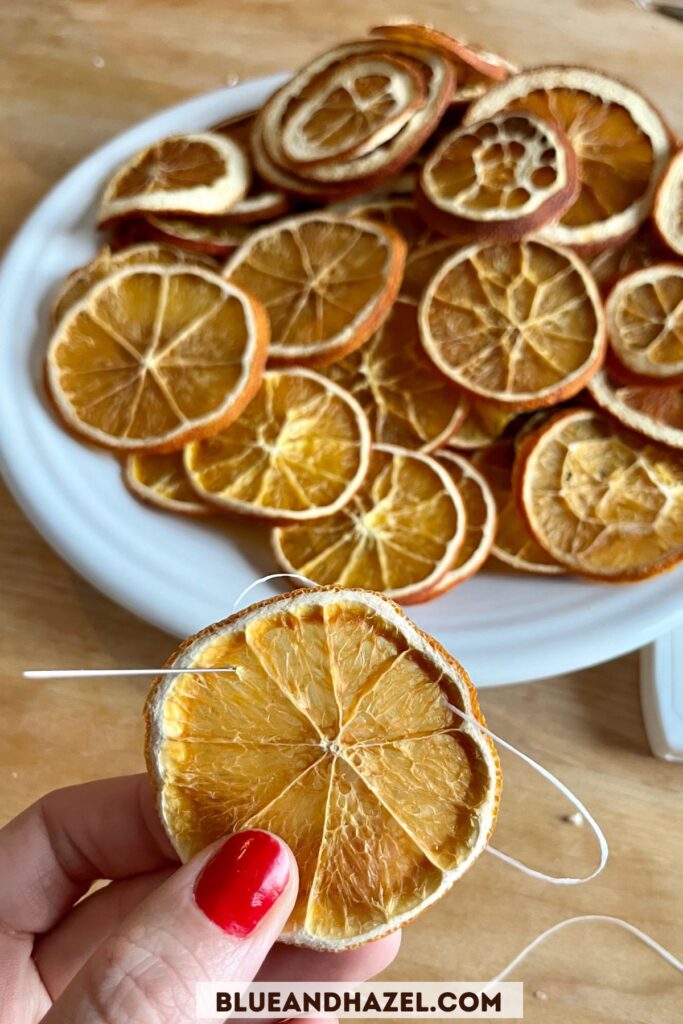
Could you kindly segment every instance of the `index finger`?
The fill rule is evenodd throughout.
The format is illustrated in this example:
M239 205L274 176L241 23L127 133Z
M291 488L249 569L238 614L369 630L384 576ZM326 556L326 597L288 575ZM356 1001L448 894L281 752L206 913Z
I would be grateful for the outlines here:
M43 797L0 830L0 922L14 933L34 934L50 930L96 880L121 878L158 869L178 859L164 832L156 810L152 789L146 774L101 780L54 791Z

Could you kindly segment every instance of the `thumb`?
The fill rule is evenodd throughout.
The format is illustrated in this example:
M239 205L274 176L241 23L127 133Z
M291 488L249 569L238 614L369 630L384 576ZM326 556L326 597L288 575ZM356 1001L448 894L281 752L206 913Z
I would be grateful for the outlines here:
M298 880L297 864L285 843L267 831L249 831L232 835L228 840L210 847L184 866L139 905L98 948L44 1018L44 1024L159 1024L182 1024L195 1019L195 986L198 981L252 980L285 925L296 899Z

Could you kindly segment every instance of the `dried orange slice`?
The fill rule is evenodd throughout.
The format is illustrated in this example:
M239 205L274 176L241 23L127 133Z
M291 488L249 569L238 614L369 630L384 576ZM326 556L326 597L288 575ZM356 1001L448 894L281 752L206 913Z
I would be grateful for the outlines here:
M70 308L83 298L92 286L107 277L115 270L121 267L150 263L165 265L184 263L197 264L215 268L215 264L198 254L191 256L179 248L153 243L143 243L121 249L113 253L110 247L105 245L89 263L72 271L66 278L60 287L54 299L52 310L52 321L54 326Z
M471 106L464 117L467 125L506 110L525 110L555 122L566 134L579 159L581 190L577 200L558 223L545 227L543 236L553 242L596 250L614 245L642 223L652 208L655 190L671 150L670 133L655 108L636 91L604 74L584 68L557 66L526 70L493 87Z
M471 246L448 258L427 286L420 305L420 332L427 352L439 368L467 391L486 399L530 410L556 403L577 393L599 366L605 351L604 317L597 287L584 264L572 251L530 239L518 243Z
M483 565L491 553L497 528L497 512L494 496L485 478L466 458L451 452L440 452L436 460L446 469L457 488L463 501L466 517L465 540L451 568L433 588L431 598L439 596L473 576Z
M266 829L283 837L295 855L299 871L298 899L281 939L288 943L331 951L357 946L401 927L450 889L485 848L495 822L502 780L494 744L472 723L463 720L448 704L483 723L474 688L462 666L380 594L336 588L321 588L287 594L251 607L185 641L166 664L188 672L160 675L146 701L146 757L164 827L183 861L223 835L249 829ZM192 672L199 667L234 667L234 673Z
M346 44L324 54L302 69L269 99L258 115L252 138L252 146L255 165L264 178L284 190L310 198L341 198L369 191L408 164L432 132L448 103L453 88L454 74L450 63L436 51L412 45L383 40ZM303 103L308 103L311 97L325 91L329 77L349 61L374 58L378 55L397 56L416 65L426 84L426 100L392 138L359 156L307 166L305 176L301 164L295 173L288 163L283 148L283 137L288 123Z
M541 430L527 439L519 454L518 493L530 528L539 543L567 569L602 580L616 582L636 581L661 573L683 559L683 464L679 453L623 430L599 413L588 410L567 410L552 418Z
M473 43L468 43L468 50L486 63L487 67L486 73L473 66L464 64L457 69L457 80L451 104L455 111L461 110L470 103L481 96L499 80L503 80L513 74L517 74L520 70L519 66L500 54L491 52Z
M465 511L461 497L445 470L430 456L393 446L375 445L372 450L369 468L360 488L347 504L333 514L309 523L278 528L273 531L273 547L277 561L285 571L298 573L317 583L366 588L382 592L405 605L427 600L433 587L449 569L463 544L465 532Z
M225 510L269 521L288 522L306 521L335 512L349 500L361 484L367 469L370 450L370 435L367 421L358 403L342 389L318 374L304 369L266 372L260 391L238 419L229 428L185 449L185 469L198 497Z
M469 102L477 93L477 87L481 88L483 82L491 83L508 78L510 66L506 61L496 55L489 54L478 46L467 44L430 25L403 22L371 28L371 34L396 42L408 43L435 49L448 59L454 65L456 72L456 81L452 101Z
M392 198L367 202L354 207L350 212L352 216L366 217L395 228L406 242L408 247L399 299L417 305L426 285L446 257L456 251L457 245L429 228L419 213L412 198Z
M145 502L169 511L192 516L204 516L213 514L216 510L211 506L198 500L196 493L190 484L185 471L182 451L165 454L134 454L127 457L124 467L124 481L133 494Z
M350 207L349 216L367 218L389 226L395 229L408 245L408 256L413 249L418 249L443 239L429 228L417 210L412 198L398 198L378 199L361 203Z
M226 265L225 275L260 300L269 314L271 325L271 356L275 361L324 367L364 343L384 321L398 293L405 259L405 243L393 229L367 220L340 217L323 213L315 213L284 220L254 232Z
M272 220L289 212L291 202L284 193L272 189L256 174L252 174L250 187L245 197L234 204L226 215L226 222L231 221L235 223L251 223ZM211 128L212 133L224 135L240 146L248 156L250 149L250 141L257 111L251 111L225 120Z
M250 185L250 171L248 161L241 147L223 135L206 132L171 136L143 149L125 163L108 183L102 197L99 213L100 223L145 212L211 215L224 213L245 196Z
M607 330L612 350L620 364L645 383L672 384L683 384L683 266L671 263L655 265L635 271L620 280L611 291L605 306Z
M646 223L624 243L598 253L587 261L588 266L596 281L604 293L608 292L612 285L622 277L631 272L666 260L666 251L655 235L650 225Z
M418 306L426 288L430 281L450 256L461 250L462 246L455 241L448 239L440 239L409 250L406 259L404 274L399 295L400 300Z
M472 462L488 483L495 500L497 511L497 527L491 554L501 562L516 570L547 575L556 575L564 573L564 568L536 542L523 519L513 492L512 480L515 457L515 442L504 440L473 453Z
M497 440L503 433L508 425L519 415L519 410L509 408L483 399L470 396L466 415L461 425L448 442L450 448L458 450L473 450L485 447Z
M490 118L455 130L444 138L427 160L422 170L417 198L419 208L425 219L437 229L466 241L517 240L559 217L573 204L579 190L578 167L576 157L565 135L558 128L530 113L504 111Z
M680 385L667 387L622 384L613 378L602 368L589 383L589 391L597 403L624 425L651 439L664 443L673 448L683 449L683 389Z
M683 256L683 150L679 150L672 159L662 179L657 193L654 210L654 221L661 238L670 249L679 256Z
M146 234L188 251L218 256L226 256L235 251L249 236L252 229L246 224L235 222L233 218L228 216L209 216L197 218L148 215L142 222L146 227Z
M394 54L377 53L350 57L331 70L318 89L309 90L283 125L281 148L286 161L297 171L301 165L311 166L335 160L362 156L395 136L426 101L426 81L418 66Z
M398 301L382 326L367 343L326 369L326 375L354 396L367 414L374 441L429 451L441 446L460 426L467 412L467 402L462 391L440 372L426 355L420 340L415 307Z
M116 270L89 290L63 317L52 336L46 357L47 379L51 395L66 425L93 442L116 450L178 451L187 441L211 434L236 418L258 389L267 355L268 321L260 304L210 270L194 265L143 264Z

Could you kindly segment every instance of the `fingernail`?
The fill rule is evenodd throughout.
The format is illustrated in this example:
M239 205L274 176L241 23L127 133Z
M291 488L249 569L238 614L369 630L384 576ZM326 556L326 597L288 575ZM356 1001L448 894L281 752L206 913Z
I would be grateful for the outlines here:
M283 845L270 834L258 831L248 831L231 836L203 869L196 884L194 895L197 904L206 916L228 934L241 938L251 933L284 891L289 878L289 859Z

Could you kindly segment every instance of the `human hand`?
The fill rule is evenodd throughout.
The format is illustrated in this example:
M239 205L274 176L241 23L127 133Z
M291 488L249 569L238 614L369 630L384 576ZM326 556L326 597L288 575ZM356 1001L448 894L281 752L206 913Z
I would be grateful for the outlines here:
M51 792L0 830L0 1024L130 1024L183 1024L195 1020L195 984L204 980L365 980L382 970L397 955L400 932L354 951L328 954L275 944L295 901L298 881L297 866L286 844L267 833L250 831L213 844L187 864L181 867L160 823L147 777L142 775L103 780ZM111 879L110 884L81 899L97 879Z

